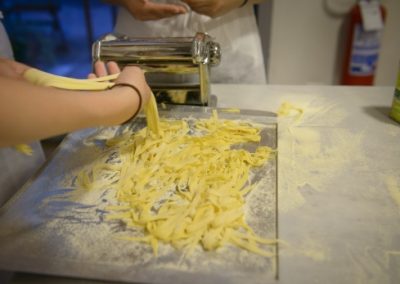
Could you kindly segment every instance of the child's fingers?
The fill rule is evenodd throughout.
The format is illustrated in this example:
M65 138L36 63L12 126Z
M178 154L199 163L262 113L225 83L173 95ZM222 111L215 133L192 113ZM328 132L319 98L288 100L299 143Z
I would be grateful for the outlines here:
M113 61L109 61L111 62L107 62L107 68L109 72L109 74L115 74L120 73L120 69L117 63Z
M98 77L93 73L90 73L89 75L88 73L88 79L93 79Z
M105 62L100 61L96 61L94 65L94 70L97 77L101 77L109 75L108 74L106 67L104 63Z

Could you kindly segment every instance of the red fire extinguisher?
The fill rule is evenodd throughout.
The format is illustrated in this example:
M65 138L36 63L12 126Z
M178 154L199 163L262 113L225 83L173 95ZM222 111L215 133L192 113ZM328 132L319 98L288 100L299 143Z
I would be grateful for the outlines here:
M366 30L365 25L365 16L363 17L361 4L369 5L369 3L360 3L367 0L360 0L352 9L350 13L350 25L345 50L341 81L341 85L373 85L375 72L379 54L380 44L382 29L370 30ZM379 5L377 11L380 15L383 24L386 18L386 10L384 6L378 3L373 4Z

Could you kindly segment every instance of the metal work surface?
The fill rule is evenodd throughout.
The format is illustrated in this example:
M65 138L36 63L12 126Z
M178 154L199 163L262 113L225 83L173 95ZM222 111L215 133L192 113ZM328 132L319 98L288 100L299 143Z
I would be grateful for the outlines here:
M283 241L279 246L279 279L262 279L263 283L286 284L335 283L400 284L400 146L400 124L388 117L393 98L394 86L386 87L293 86L255 85L212 85L213 94L217 94L219 107L252 109L276 112L285 101L303 109L303 117L282 117L278 119L278 209L279 239ZM17 273L10 283L15 284L50 283L67 284L98 284L88 280ZM1 225L1 231L7 228ZM197 277L187 282L194 282Z
M272 111L277 112L284 102L288 102L304 111L300 117L296 111L292 116L278 118L278 162L279 239L284 242L279 248L279 281L270 281L274 283L369 283L381 283L399 284L400 280L400 124L389 118L389 113L393 98L394 86L388 87L296 86L215 85L212 92L218 95L218 107L237 107Z
M275 278L277 273L277 258L265 258L229 245L214 252L204 252L200 247L188 255L177 251L168 245L161 245L158 258L154 256L151 247L146 244L119 239L124 230L123 224L104 220L108 205L114 197L111 192L90 190L71 199L67 198L73 189L67 187L65 181L72 178L75 172L83 166L94 164L104 145L105 139L117 135L123 130L117 127L86 130L69 135L49 162L34 179L29 182L0 212L0 269L114 281L158 283L264 283ZM254 171L252 181L260 183L247 197L245 213L248 224L261 236L273 239L277 237L277 228L276 161L274 156L266 165ZM264 125L260 145L265 145L275 149L277 145L276 137L277 129L275 119L269 112L243 111L239 114L226 112L219 110L220 118L245 120ZM162 117L178 119L187 117L200 118L210 118L211 108L172 106L170 110L161 112ZM131 124L135 130L144 126L145 122L143 118L139 118ZM277 255L277 246L269 246L269 250ZM254 149L254 145L240 145L244 148Z

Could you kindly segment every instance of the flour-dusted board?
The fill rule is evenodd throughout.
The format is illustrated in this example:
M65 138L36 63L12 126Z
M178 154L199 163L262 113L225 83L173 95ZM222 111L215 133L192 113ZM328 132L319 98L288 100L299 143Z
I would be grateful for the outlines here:
M119 135L121 127L104 128L88 129L68 135L52 158L31 181L26 184L0 211L0 269L7 270L114 281L150 283L265 283L277 277L277 257L268 258L231 246L226 246L214 252L205 252L199 247L190 254L178 251L168 245L160 245L158 258L154 256L151 247L146 244L120 239L125 229L124 225L115 221L104 220L108 205L114 197L112 190L98 190L94 189L81 193L73 199L67 198L73 189L66 186L66 182L80 167L93 165L104 149L105 137ZM277 165L276 156L274 155L267 163L253 172L253 182L259 181L259 185L246 198L245 216L248 224L261 236L272 239L277 238ZM275 117L272 113L241 110L240 114L219 108L218 112L220 119L236 119L245 120L264 125L260 145L277 148L277 126ZM190 117L197 118L210 118L212 108L180 106L167 106L167 109L160 112L161 117L177 119ZM129 125L134 131L145 126L144 118L139 117ZM277 255L277 247L273 245L265 248ZM239 145L250 150L256 145Z

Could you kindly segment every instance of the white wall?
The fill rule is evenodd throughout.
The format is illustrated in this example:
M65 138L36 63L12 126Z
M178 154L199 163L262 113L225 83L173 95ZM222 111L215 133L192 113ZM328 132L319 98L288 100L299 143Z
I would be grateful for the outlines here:
M262 5L259 12L260 20L260 31L264 46L264 51L268 80L270 84L337 84L339 77L343 54L343 46L347 21L346 16L356 0L267 0L271 2ZM395 80L399 66L400 56L400 0L383 0L382 3L387 7L388 15L382 41L381 53L375 80L375 85L394 85Z

